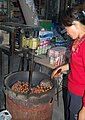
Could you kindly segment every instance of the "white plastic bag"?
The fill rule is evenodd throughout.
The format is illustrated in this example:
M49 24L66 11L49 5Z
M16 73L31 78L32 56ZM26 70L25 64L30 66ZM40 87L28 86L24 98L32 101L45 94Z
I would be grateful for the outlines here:
M11 120L12 116L11 115L9 112L10 111L4 110L0 112L0 120Z

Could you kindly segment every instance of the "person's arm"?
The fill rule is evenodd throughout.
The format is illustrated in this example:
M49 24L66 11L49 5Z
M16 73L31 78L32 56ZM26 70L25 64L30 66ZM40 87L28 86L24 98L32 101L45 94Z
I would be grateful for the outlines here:
M78 120L85 120L85 94L84 92L83 101L83 106L79 113L79 115ZM83 61L83 63L84 67L83 65L84 69L85 69L85 44L84 42L82 49L82 54L83 52L82 56L83 60L82 58Z
M85 120L85 94L84 92L83 101L83 106L79 113L79 117L78 120Z
M85 120L85 107L84 105L79 113L79 117L78 120Z
M56 77L62 73L68 70L69 70L69 64L65 64L65 65L59 67L54 70L51 76L51 78L55 78Z

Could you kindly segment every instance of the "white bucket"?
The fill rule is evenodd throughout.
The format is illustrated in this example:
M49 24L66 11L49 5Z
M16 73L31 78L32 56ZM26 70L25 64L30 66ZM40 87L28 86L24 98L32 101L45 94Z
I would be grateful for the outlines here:
M0 120L11 120L12 116L11 115L9 112L10 111L4 110L0 112Z

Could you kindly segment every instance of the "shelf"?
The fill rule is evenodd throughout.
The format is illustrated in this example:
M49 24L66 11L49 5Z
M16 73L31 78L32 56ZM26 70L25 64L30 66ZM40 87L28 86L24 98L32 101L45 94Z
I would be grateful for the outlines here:
M3 21L5 21L7 18L8 11L7 4L7 0L0 0L0 22Z
M56 68L54 65L50 64L49 59L46 55L40 55L39 57L35 57L34 61L36 62L34 63L40 64L49 68L54 69Z

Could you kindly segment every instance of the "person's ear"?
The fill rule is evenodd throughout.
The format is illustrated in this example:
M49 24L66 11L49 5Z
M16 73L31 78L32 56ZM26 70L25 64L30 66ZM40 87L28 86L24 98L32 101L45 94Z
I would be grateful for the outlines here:
M77 23L77 21L73 21L72 24L72 25L76 25Z
M77 28L78 28L79 24L79 22L77 21L73 21L72 24L73 25Z

